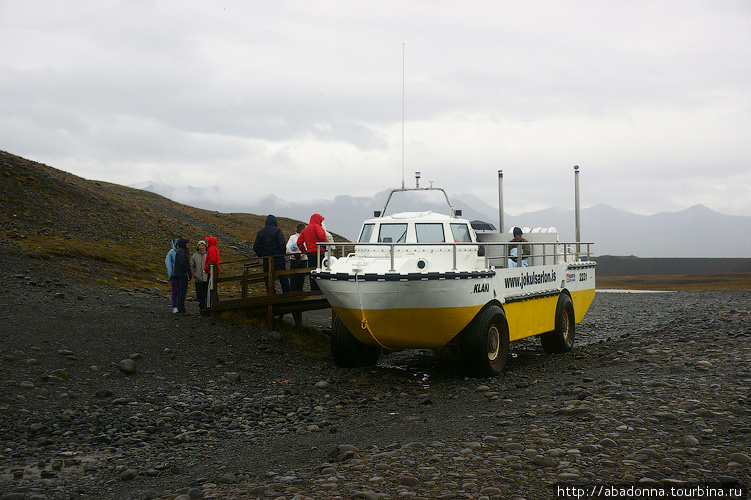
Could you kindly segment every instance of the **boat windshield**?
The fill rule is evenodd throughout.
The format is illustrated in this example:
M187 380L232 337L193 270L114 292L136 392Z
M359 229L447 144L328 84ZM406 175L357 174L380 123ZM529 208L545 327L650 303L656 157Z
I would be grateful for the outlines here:
M378 243L402 243L406 241L407 225L406 223L397 223L395 224L381 224L379 232Z
M359 243L366 242L370 242L371 237L373 233L374 228L375 224L365 224L363 227L361 234L358 240Z
M415 223L415 229L418 243L437 243L444 242L445 240L443 224L437 223Z
M454 241L459 242L471 242L471 236L467 224L457 223L452 223L451 228Z

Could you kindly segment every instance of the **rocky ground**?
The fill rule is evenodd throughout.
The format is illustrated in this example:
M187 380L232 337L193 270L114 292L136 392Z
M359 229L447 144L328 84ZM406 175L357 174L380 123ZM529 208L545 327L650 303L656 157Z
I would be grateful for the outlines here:
M375 369L338 370L330 359L309 358L286 337L201 316L178 317L170 313L168 299L140 291L107 290L70 284L46 263L3 257L4 304L0 342L0 499L67 498L275 498L279 499L380 498L474 498L503 499L582 498L578 491L556 487L615 485L674 488L678 495L707 484L748 487L751 477L751 292L599 293L578 331L575 351L561 356L544 355L537 341L517 342L508 370L497 379L466 379L457 360L421 350L385 356Z

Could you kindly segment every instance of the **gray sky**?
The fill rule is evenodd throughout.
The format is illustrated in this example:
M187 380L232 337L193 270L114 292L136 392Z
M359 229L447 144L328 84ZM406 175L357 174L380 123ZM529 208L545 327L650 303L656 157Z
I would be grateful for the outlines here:
M581 165L582 207L603 203L641 214L680 210L699 203L726 214L751 215L751 3L747 0L628 0L296 1L0 0L0 149L88 178L130 185L151 181L180 186L215 187L227 201L257 200L270 193L289 200L330 199L339 194L366 196L402 184L402 48L405 52L405 183L413 185L413 171L452 193L472 193L497 207L497 170L504 170L504 208L512 214L554 206L573 206L573 164Z

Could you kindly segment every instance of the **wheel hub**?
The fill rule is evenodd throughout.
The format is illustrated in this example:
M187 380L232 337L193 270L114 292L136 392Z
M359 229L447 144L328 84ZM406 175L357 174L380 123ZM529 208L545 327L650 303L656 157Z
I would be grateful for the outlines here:
M570 332L569 323L569 319L568 314L564 314L562 318L562 322L561 326L562 332L562 336L564 340L567 340L569 336Z
M488 332L487 341L487 355L491 363L495 362L499 355L500 345L500 333L496 325L491 325Z

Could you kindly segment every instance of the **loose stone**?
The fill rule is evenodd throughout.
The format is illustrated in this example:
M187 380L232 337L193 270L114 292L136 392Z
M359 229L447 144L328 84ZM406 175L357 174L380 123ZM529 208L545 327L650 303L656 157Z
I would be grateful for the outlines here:
M118 367L122 372L130 375L136 373L136 362L132 359L125 359L120 361Z
M748 455L744 453L732 453L729 458L733 461L738 463L746 465L751 464L751 457Z
M120 476L120 480L125 481L133 480L134 479L138 476L138 472L134 469L128 469L124 471L123 471Z

